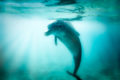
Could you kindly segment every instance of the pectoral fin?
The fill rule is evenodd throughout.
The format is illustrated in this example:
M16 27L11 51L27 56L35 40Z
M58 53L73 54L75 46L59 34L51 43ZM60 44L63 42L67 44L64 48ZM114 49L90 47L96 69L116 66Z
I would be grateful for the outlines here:
M57 36L55 36L55 45L57 45Z

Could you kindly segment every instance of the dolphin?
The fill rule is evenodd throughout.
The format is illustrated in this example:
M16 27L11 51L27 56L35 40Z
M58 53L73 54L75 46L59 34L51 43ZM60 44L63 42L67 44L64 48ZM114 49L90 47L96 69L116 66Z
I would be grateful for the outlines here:
M46 32L45 33L46 36L53 35L55 36L55 43L57 46L57 39L59 39L68 49L71 53L73 57L74 61L75 69L74 67L74 72L72 73L68 71L66 72L76 78L78 80L82 80L77 76L77 72L79 68L81 60L81 51L82 53L81 49L81 45L79 37L79 33L74 29L70 23L60 20L58 20L54 22L49 25L48 26L48 31Z

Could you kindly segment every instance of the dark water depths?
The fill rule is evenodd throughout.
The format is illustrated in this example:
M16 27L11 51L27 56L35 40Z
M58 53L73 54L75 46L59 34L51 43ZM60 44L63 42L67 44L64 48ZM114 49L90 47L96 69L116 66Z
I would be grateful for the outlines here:
M23 0L19 1L18 0L14 1L10 0L2 0L0 3L0 80L77 80L71 76L66 73L67 70L73 72L74 68L74 64L72 56L67 48L58 39L58 45L56 46L54 42L54 36L47 37L43 34L47 31L47 25L59 19L69 21L73 26L80 34L79 38L80 38L82 46L82 61L77 74L84 80L120 80L120 17L120 13L119 0L84 0L82 1L78 0L76 4L71 4L65 3L64 5L60 5L56 4L58 0L55 1L53 0L46 2L42 1L27 1Z

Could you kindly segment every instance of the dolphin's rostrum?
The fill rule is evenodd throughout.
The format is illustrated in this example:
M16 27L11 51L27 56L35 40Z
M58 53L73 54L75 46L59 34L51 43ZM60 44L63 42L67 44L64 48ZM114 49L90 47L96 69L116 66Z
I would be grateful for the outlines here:
M55 36L55 43L57 46L57 39L59 39L68 49L71 53L73 57L75 66L74 72L72 73L71 74L68 70L67 73L73 76L78 80L82 80L77 76L77 72L79 68L81 60L81 45L79 37L79 33L72 27L72 25L67 22L59 20L58 21L51 23L53 24L48 25L48 30L45 34L46 36L53 35Z

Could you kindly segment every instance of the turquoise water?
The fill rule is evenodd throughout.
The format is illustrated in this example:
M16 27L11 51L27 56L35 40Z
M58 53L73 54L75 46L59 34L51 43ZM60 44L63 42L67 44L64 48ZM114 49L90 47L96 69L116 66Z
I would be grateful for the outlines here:
M120 80L120 45L120 26L119 28L120 22L119 9L120 9L117 5L114 0L113 0L108 4L110 5L114 5L108 8L106 5L107 0L103 0L105 2L100 5L98 5L99 2L92 0L94 4L89 3L91 2L86 2L67 5L57 6L47 6L43 5L42 0L40 4L39 2L31 3L24 2L20 3L12 1L13 2L0 2L0 80L76 80L76 79L65 72L68 70L73 73L74 68L74 64L72 56L70 52L62 42L58 40L58 45L56 46L54 42L54 36L45 36L45 32L47 31L47 26L53 22L59 19L68 20L66 21L70 22L73 26L80 34L79 38L80 38L82 46L82 59L81 64L77 73L77 75L81 77L84 80ZM80 7L80 13L78 7ZM80 18L77 17L80 16Z

